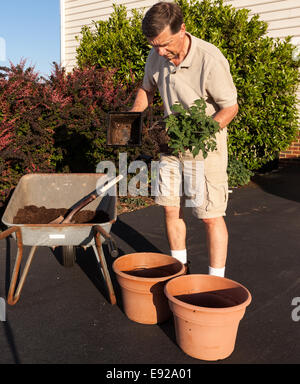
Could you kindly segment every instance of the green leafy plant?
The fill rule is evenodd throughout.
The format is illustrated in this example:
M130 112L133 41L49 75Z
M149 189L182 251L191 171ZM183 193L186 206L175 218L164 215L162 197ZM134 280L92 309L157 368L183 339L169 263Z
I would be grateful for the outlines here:
M144 68L150 47L142 32L141 24L143 16L142 10L137 10L133 9L131 15L127 15L126 7L122 5L117 6L113 3L113 11L108 20L104 21L102 20L93 22L94 29L84 26L81 31L81 36L77 36L77 40L81 42L77 50L77 61L80 68L95 66L99 68L104 68L117 69L116 77L124 81L131 81L132 77L138 80L143 78Z
M286 149L294 139L298 130L297 111L297 98L296 91L299 84L299 70L300 62L295 55L295 46L290 43L290 38L283 40L267 37L268 24L260 19L258 15L250 15L249 9L237 9L221 0L177 0L183 11L187 31L193 35L217 46L229 61L232 75L238 93L239 113L228 129L228 151L231 157L241 161L248 170L256 170L277 157L279 151ZM77 51L77 59L80 67L97 65L102 68L117 68L116 76L126 79L133 75L136 80L142 80L146 59L150 48L141 31L142 14L138 11L128 16L125 7L116 7L109 20L94 23L97 27L95 33L85 27L81 34L80 45ZM160 103L159 97L155 102Z
M248 184L250 182L251 178L254 174L254 173L246 168L242 162L238 160L233 158L229 158L227 170L228 176L228 183L230 187L236 187Z
M230 157L241 161L248 170L256 170L277 157L279 151L286 149L294 139L298 131L297 110L297 88L300 80L299 73L300 60L295 60L294 47L290 42L290 37L284 40L275 39L267 36L268 24L260 19L259 15L249 16L250 9L237 9L221 0L177 0L183 11L187 30L195 36L216 45L222 52L229 62L233 79L238 93L239 113L229 126L228 133L228 150Z
M168 146L172 149L174 154L188 150L190 150L194 157L198 155L201 149L204 158L206 158L209 151L214 151L216 148L216 138L215 134L219 131L220 127L218 123L205 113L206 105L205 101L202 99L194 100L194 105L187 109L186 109L179 103L175 103L170 109L174 112L165 119L167 131L169 138Z

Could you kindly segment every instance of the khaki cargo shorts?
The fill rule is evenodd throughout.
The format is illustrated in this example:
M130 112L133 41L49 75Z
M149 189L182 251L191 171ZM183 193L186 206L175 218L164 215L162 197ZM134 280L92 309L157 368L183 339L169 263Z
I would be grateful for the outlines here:
M189 151L176 156L161 154L157 178L155 198L156 203L163 206L186 207L191 207L194 215L200 219L221 217L226 215L228 199L227 153L226 131L217 138L217 150L208 154L206 159L200 154L194 158Z

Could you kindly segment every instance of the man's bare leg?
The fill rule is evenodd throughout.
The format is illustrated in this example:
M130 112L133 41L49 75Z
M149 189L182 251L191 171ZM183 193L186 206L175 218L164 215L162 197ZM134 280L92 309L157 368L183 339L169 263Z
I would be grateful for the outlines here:
M165 220L167 235L171 251L172 256L180 261L185 264L187 263L186 248L186 227L185 223L183 219L183 213L181 208L175 207L164 207L165 215Z
M209 266L215 269L220 269L225 268L226 261L227 257L228 237L228 233L227 229L226 224L223 217L216 217L218 218L202 219L205 224L207 241L207 245L209 257Z
M228 235L226 224L223 217L217 217L219 218L203 219L205 225L207 244L209 259L209 266L215 269L224 269L225 267L227 257ZM167 234L171 251L174 250L186 250L186 227L181 209L177 207L164 207L165 211L165 218Z

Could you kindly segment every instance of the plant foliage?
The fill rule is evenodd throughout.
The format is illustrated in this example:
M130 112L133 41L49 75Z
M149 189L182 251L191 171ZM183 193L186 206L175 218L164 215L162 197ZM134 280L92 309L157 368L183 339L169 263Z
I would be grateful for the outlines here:
M229 61L232 74L238 93L239 113L229 127L229 157L240 160L248 169L255 170L278 156L278 152L287 148L295 137L298 129L297 114L297 102L296 91L299 84L299 71L300 61L293 59L294 46L290 42L290 37L283 41L266 36L268 24L260 19L258 15L250 17L248 9L236 9L220 0L190 0L177 0L183 10L187 30L197 37L210 42L217 46Z
M258 169L278 156L278 152L287 148L294 139L298 129L296 91L299 84L299 71L300 61L293 55L294 47L290 42L290 38L283 40L275 39L267 36L267 23L261 20L258 15L250 16L248 9L237 9L221 0L177 0L183 11L187 30L192 34L217 46L229 61L233 79L238 91L239 114L229 126L228 145L230 157L241 161L249 171ZM83 28L77 55L78 62L81 67L92 65L108 68L116 67L118 76L128 79L133 74L137 80L142 78L149 47L141 32L142 14L137 11L128 16L124 6L119 7L115 6L109 20L96 22L97 29L94 33L88 28Z
M81 37L77 36L77 40L81 42L77 50L77 61L80 68L95 66L99 68L117 68L117 77L122 79L122 81L131 81L132 75L137 80L141 80L143 76L144 68L150 47L142 32L141 25L143 15L143 11L133 9L131 15L127 17L127 11L125 6L121 5L119 6L113 5L114 10L107 21L97 21L93 23L93 28L84 26L81 31Z
M251 178L254 174L254 173L246 168L242 162L234 158L230 158L229 157L227 173L228 171L228 183L230 187L237 187L241 185L244 185L249 183Z
M118 111L128 108L132 105L136 91L136 84L133 82L124 84L120 81L116 81L114 77L115 70L98 69L94 67L86 68L82 70L77 68L71 73L66 73L64 69L55 64L53 72L49 80L49 86L59 94L68 99L68 103L60 110L57 116L57 123L54 138L56 147L60 149L62 156L56 167L57 171L82 172L94 172L99 161L115 158L118 152L115 148L106 146L107 115L109 111ZM134 149L130 152L135 153Z
M0 182L0 202L5 200L11 189L15 186L18 181L19 177L28 172L50 172L54 170L56 161L59 156L54 145L53 135L56 122L55 121L54 112L60 109L65 104L65 99L54 92L51 92L49 87L43 83L32 67L26 68L24 60L15 66L11 64L10 68L6 67L0 67Z
M171 108L173 113L166 118L166 128L170 139L168 144L176 156L179 152L183 152L187 150L191 151L194 157L198 155L201 149L204 158L206 158L209 151L214 151L216 148L216 138L215 134L219 131L220 127L218 123L205 113L206 105L205 101L202 99L197 99L190 108L186 109L179 103L174 104Z
M42 79L32 67L26 68L24 60L19 65L0 68L0 203L6 201L10 192L17 184L22 175L32 172L95 172L98 162L102 160L117 159L118 149L106 146L107 112L120 110L131 106L136 92L136 86L134 82L124 84L114 78L115 71L102 69L88 68L83 70L77 69L68 74L56 64L49 79ZM128 161L136 156L136 149L130 149Z

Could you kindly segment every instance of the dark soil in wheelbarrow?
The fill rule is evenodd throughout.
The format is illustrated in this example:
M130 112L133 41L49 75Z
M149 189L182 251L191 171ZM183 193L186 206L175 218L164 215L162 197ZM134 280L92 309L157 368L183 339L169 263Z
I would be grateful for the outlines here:
M39 207L32 205L30 205L18 210L17 214L14 218L13 223L16 224L48 224L55 219L61 215L65 217L69 210L64 208L50 209L43 206ZM106 212L102 211L95 211L83 210L78 212L74 215L73 220L75 224L94 223L104 223L109 221L109 216Z

